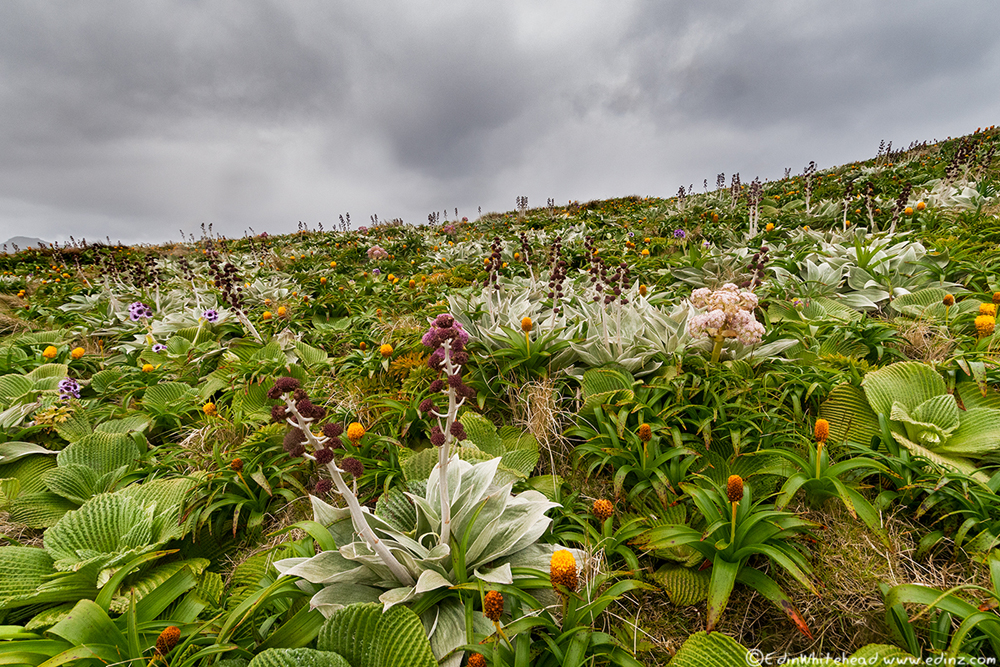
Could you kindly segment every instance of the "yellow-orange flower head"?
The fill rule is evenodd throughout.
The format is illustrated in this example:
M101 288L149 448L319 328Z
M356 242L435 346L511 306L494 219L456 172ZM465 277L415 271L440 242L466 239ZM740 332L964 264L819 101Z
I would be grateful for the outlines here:
M571 591L576 591L578 584L577 564L571 552L567 550L558 550L553 553L550 562L550 580L553 587L562 586Z
M213 416L217 414L217 409L215 404L211 402L207 402L202 408L202 412L208 416Z
M767 223L765 226L765 232L769 232L773 231L775 227L774 223Z
M391 356L393 352L393 347L389 344L381 344L379 351L382 357L387 358Z
M482 654L478 653L474 653L470 655L467 663L467 667L487 667L487 663L485 658Z
M652 430L649 424L644 423L639 426L637 432L638 436L642 442L650 442L652 435Z
M504 602L503 595L498 591L492 590L486 593L483 603L483 613L485 617L494 622L499 622L503 612L504 606Z
M523 332L527 333L533 331L533 322L530 317L526 317L522 318L521 323L521 327Z
M648 293L648 289L646 285L640 283L639 287L639 291L640 295L645 297Z
M347 429L347 438L353 443L357 443L365 434L365 429L359 422L352 422Z
M43 357L48 360L54 359L58 353L58 349L54 346L49 345L45 348L42 354Z
M994 332L996 320L994 316L986 315L978 315L975 320L975 326L978 333L981 337L984 337L990 335Z
M287 309L283 306L279 306L277 310L277 315L280 317L285 317L287 314Z
M145 372L151 372L154 370L154 366L151 364L144 364L142 367L142 371Z
M829 436L829 422L826 420L821 418L816 420L814 431L814 435L817 442L824 443Z
M262 315L262 319L264 320L268 320L272 319L272 313L269 311L265 311Z
M173 626L169 626L161 632L156 641L155 646L155 653L163 657L178 644L181 634L180 628Z
M943 298L942 302L944 306L949 307L953 306L955 303L955 297L951 294L946 294Z
M979 315L986 315L995 317L997 309L996 304L992 303L982 303L979 307Z
M995 304L1000 304L1000 292L994 292L992 298L992 302Z
M71 356L75 361L81 358L85 355L85 351L83 347L76 347L71 352Z
M730 503L737 503L742 500L744 494L743 481L739 475L732 475L728 477L727 486L727 497Z
M594 501L592 509L593 513L600 521L604 521L613 515L613 505L608 499L598 499Z
M924 201L919 201L916 206L917 211L922 211L926 209L926 205Z

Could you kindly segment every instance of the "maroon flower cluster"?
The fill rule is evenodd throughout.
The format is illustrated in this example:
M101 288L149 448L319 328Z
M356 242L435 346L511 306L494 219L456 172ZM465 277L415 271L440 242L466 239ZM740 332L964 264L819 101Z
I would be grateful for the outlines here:
M434 395L445 393L458 400L476 397L476 391L465 385L462 379L462 366L466 364L469 358L464 346L469 340L468 334L458 322L449 314L440 314L422 338L422 342L425 346L434 350L428 360L429 367L443 372L444 377L439 377L432 382L429 389L433 396L421 402L419 409L422 414L437 413ZM430 438L435 447L445 444L446 437L439 425L432 428ZM461 423L455 420L450 427L451 435L460 441L467 438Z
M290 397L294 405L294 411L286 405L274 405L270 411L273 422L286 422L290 419L295 422L295 411L309 422L323 420L327 415L327 410L312 403L297 379L290 377L280 377L267 393L268 398L276 400L286 400ZM340 423L327 423L322 426L322 432L326 439L317 446L312 458L320 465L334 464L335 450L345 448L340 437L344 429ZM283 448L293 457L303 456L307 451L306 446L307 436L300 427L294 426L284 435ZM356 478L363 474L364 466L358 459L348 457L339 462L339 467ZM322 478L314 483L314 494L318 496L325 495L332 491L334 485L330 479Z

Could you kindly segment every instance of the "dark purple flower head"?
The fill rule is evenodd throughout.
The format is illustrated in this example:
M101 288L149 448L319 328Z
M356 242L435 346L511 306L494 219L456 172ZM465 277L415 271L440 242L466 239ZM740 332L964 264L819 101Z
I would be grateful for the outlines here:
M328 437L331 438L337 437L343 433L343 426L339 423L331 422L323 425L322 430L323 434Z
M316 451L315 456L317 463L322 464L326 464L333 460L334 456L334 451L330 448L324 448Z
M300 383L297 379L290 377L282 377L277 379L272 387L267 393L268 398L275 399L279 398L286 393L292 392L299 388Z
M436 408L432 398L427 398L419 404L418 411L424 414L429 413Z
M325 445L328 449L343 449L343 444L342 440L338 437L334 436L329 438Z
M218 319L218 315L217 311L213 309L210 309L203 312L202 317L207 321L211 323L215 323Z
M432 427L430 436L430 440L434 446L439 447L444 445L446 439L444 434L439 426L436 425Z
M273 422L283 422L287 417L286 405L276 405L271 407L271 418Z
M429 390L433 393L441 392L444 387L444 382L440 379L436 379L430 383Z
M454 421L451 426L450 431L452 435L459 441L468 439L466 432L463 425L460 421Z
M678 239L682 239L686 238L686 231L683 229L678 228L674 230L673 234L674 238Z
M333 482L329 479L319 479L314 488L314 495L319 496L323 496L329 494L333 487Z
M346 472L350 474L355 478L360 478L364 472L364 466L358 459L351 457L343 459L340 463L340 467Z
M283 440L283 447L286 452L292 453L293 449L302 447L301 443L305 440L305 437L301 430L297 428L291 428L286 434ZM293 454L294 457L299 454Z
M438 315L433 324L434 327L439 328L450 328L454 320L453 316L447 313Z

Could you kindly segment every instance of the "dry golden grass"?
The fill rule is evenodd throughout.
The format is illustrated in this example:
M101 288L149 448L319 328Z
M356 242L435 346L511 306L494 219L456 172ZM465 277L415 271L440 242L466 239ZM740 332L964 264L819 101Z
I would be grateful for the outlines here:
M944 327L934 326L922 321L912 321L906 320L898 325L898 333L906 342L900 347L903 354L909 358L927 363L944 361L949 358L952 350L956 346L956 341Z

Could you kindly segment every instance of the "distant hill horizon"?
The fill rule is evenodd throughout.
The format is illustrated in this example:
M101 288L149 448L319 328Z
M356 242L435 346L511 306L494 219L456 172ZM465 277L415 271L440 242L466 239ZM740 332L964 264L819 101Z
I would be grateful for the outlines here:
M4 242L5 248L2 249L3 252L13 253L14 251L13 245L17 245L21 250L29 247L38 248L42 244L48 245L48 243L38 238L22 236L15 236Z

